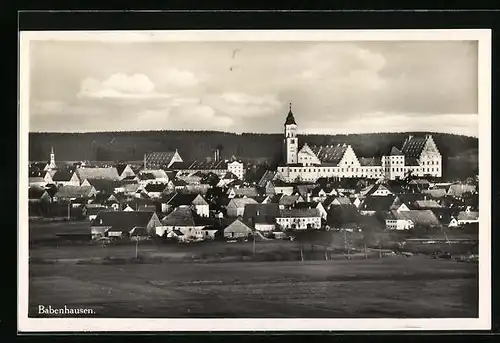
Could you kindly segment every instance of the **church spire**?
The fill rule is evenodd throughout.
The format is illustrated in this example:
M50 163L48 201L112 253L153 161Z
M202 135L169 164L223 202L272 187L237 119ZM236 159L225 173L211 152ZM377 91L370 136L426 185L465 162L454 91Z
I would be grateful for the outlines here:
M297 125L295 121L295 119L292 110L292 105L290 101L289 106L289 111L285 122L285 126L288 125Z

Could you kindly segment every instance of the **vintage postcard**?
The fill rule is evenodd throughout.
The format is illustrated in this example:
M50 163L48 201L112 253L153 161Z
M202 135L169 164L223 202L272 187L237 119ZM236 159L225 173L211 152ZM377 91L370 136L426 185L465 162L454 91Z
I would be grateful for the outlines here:
M53 31L20 33L20 56L18 284L18 324L20 332L164 331L473 330L490 329L491 313L490 231L491 167L491 30L244 31Z

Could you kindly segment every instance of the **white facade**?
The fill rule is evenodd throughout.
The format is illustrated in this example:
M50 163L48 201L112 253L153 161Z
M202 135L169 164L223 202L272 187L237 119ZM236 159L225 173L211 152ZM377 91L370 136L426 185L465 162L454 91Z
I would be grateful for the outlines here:
M244 166L242 162L236 161L234 161L227 164L227 170L233 174L239 178L237 179L243 180L244 178Z
M317 229L321 228L321 216L315 216L313 217L276 217L276 221L278 225L285 229L296 229L300 230L307 229L309 224L311 228L315 228Z
M382 178L392 180L405 178L410 173L415 176L425 176L442 177L442 157L432 137L428 135L423 138L415 138L411 136L405 141L402 151L395 149L389 155L383 156L378 162L370 163L361 163L351 145L324 146L320 148L330 149L339 148L343 155L338 159L331 160L331 156L323 156L334 162L325 162L306 144L298 151L297 125L290 110L285 124L284 151L284 165L278 167L278 178L286 182L314 182L323 177L330 178L334 177L343 178L365 178L378 179Z
M413 221L406 219L386 219L386 228L389 230L408 230L413 229L414 225Z

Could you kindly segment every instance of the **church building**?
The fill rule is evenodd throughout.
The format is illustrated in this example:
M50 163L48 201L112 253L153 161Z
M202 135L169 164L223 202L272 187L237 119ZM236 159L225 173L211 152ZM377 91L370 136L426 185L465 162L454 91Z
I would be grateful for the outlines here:
M300 146L298 136L298 127L290 105L289 111L284 125L283 163L277 169L277 177L286 182L314 182L320 178L328 178L332 177L343 178L363 178L392 180L405 178L410 175L422 177L427 176L442 177L442 157L436 144L430 134L420 137L408 136L400 150L394 146L388 154L381 157L358 157L351 145L342 144L330 145L309 145L305 143Z

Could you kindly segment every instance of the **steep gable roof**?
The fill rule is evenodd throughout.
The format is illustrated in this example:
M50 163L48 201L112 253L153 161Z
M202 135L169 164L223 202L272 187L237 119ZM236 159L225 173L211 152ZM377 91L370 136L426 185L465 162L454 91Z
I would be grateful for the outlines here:
M258 186L261 187L265 187L269 181L271 181L275 178L276 174L276 172L275 171L267 170L266 171L261 178L258 183Z
M279 205L288 206L290 206L296 203L301 200L301 196L299 195L283 195L279 200Z
M390 210L394 203L396 198L395 196L367 196L360 206L360 210L365 211L386 212Z
M28 198L31 200L37 200L41 198L46 192L46 191L44 188L40 187L34 187L30 186L28 190Z
M224 229L225 232L231 232L250 233L254 231L247 225L242 221L240 219L236 219L230 224L226 227Z
M55 182L66 182L70 181L73 175L69 170L65 169L60 169L55 172L56 173L52 176L52 180Z
M107 194L113 193L114 189L121 186L121 183L117 181L113 180L105 179L87 179L87 180L90 184L92 186L98 191L100 191L104 193L109 193Z
M170 163L175 155L176 151L168 151L166 152L152 152L145 154L145 162L147 169L148 167L161 168L167 168Z
M426 138L422 137L418 137L410 136L404 143L402 149L401 149L406 158L407 157L419 158L425 146L426 142Z
M254 187L242 187L238 188L235 188L233 189L236 196L243 197L243 196L250 197L255 197L259 195L259 194L258 190Z
M250 198L234 198L230 200L227 206L229 206L228 207L232 205L235 207L239 208L243 208L248 204L257 204L257 203L254 199Z
M207 224L203 221L201 217L197 216L195 212L191 208L187 206L181 206L176 208L161 221L163 225L168 226L184 227L189 226L204 226Z
M327 146L316 145L310 146L311 149L323 164L333 164L337 165L342 159L348 147L344 144L342 145L338 144L336 145L325 145Z
M88 197L91 192L93 188L92 186L76 186L65 185L58 187L58 188L55 194L55 197L64 199L68 199L82 197Z

